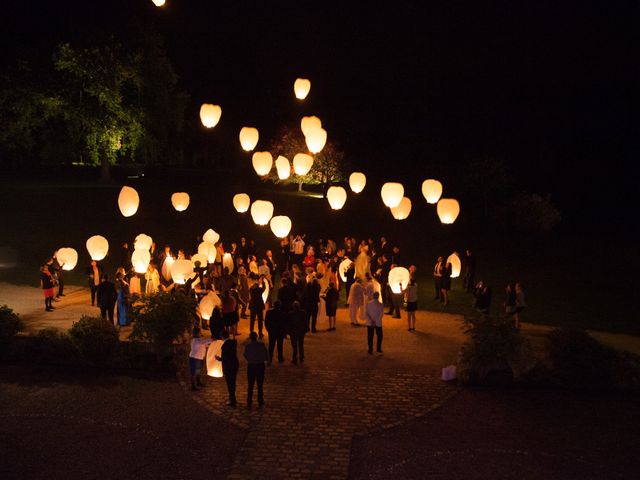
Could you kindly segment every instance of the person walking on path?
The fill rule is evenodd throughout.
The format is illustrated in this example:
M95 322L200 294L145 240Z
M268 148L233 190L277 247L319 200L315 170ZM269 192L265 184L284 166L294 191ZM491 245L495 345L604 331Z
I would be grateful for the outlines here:
M288 315L288 332L290 336L293 352L292 364L297 365L299 360L302 364L304 361L304 341L307 328L307 313L300 308L300 303L296 300L293 304L292 310Z
M372 300L367 303L366 310L367 339L368 343L368 353L373 354L373 339L374 333L376 334L377 346L376 350L378 353L382 353L382 343L383 337L382 320L384 313L384 306L379 301L379 293L375 292Z
M256 332L250 332L250 342L245 346L244 357L247 362L247 375L248 379L247 402L247 408L251 409L253 401L253 393L254 385L257 383L258 392L257 397L259 407L264 406L264 396L263 389L265 373L265 364L268 360L268 352L263 342L259 341Z
M224 329L221 334L224 343L221 348L221 352L220 357L216 356L216 360L221 361L223 374L227 386L229 398L227 406L234 407L236 406L236 383L237 373L239 369L239 362L237 356L237 340L229 338L229 333Z
M414 277L411 277L408 285L404 291L406 302L406 306L408 326L408 332L415 332L416 315L417 305L417 284Z
M107 274L102 274L101 281L97 288L96 295L97 305L100 309L101 317L106 320L115 325L114 318L114 310L118 295L114 284L108 280Z
M282 303L278 300L276 300L272 308L267 311L265 319L265 326L268 333L268 343L269 363L272 363L274 350L277 344L278 363L282 363L284 361L283 354L283 343L285 335L286 325L287 320L286 315L282 310Z
M207 347L211 344L212 340L210 339L205 339L200 337L200 329L194 327L190 346L189 363L191 382L191 387L194 392L204 386L200 379L200 375L204 362Z

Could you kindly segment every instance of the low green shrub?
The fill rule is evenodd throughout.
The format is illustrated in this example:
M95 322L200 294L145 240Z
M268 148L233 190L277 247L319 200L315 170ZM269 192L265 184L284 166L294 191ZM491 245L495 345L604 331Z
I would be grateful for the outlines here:
M55 328L48 328L38 331L29 353L32 361L42 364L61 365L74 365L80 363L80 355L78 350L68 334Z
M24 324L20 318L11 308L6 305L2 305L0 308L0 348L3 348L11 342L16 334L24 329Z
M112 363L118 351L120 342L117 329L110 323L99 317L95 317L83 316L79 321L74 323L69 332L71 340L78 350L82 358L91 363L98 365L106 365Z

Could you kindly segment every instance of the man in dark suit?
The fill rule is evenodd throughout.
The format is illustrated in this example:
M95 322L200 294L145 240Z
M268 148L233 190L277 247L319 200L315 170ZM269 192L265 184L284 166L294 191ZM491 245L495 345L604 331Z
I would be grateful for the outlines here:
M293 352L292 364L297 365L299 358L300 363L304 363L304 339L307 329L307 321L308 313L301 309L299 301L295 301L293 304L292 310L288 315L288 332L290 336Z
M265 307L262 295L265 290L264 282L264 278L260 277L259 281L253 284L250 289L250 300L249 304L250 316L250 332L254 331L256 317L258 321L258 328L259 338L263 339L263 331L264 309Z
M237 356L237 340L229 338L229 333L225 330L223 330L221 335L224 342L221 348L221 353L220 357L216 357L217 360L222 362L222 369L228 390L229 398L227 406L234 407L236 406L236 399L235 395L236 389L236 383L237 373L239 369L239 362Z
M463 288L467 290L467 292L471 292L475 285L474 281L476 269L476 258L470 249L466 249L465 254L462 259L464 273L463 276Z
M101 315L102 318L114 324L114 314L115 304L117 300L117 292L114 284L108 280L107 274L102 274L101 281L97 288L97 304L100 309Z
M306 285L304 292L304 306L308 315L306 329L308 332L310 324L312 333L317 333L317 320L320 298L320 292L321 288L317 279L314 277L311 282Z
M278 292L278 300L280 300L282 305L282 309L284 313L288 313L291 311L293 303L297 297L297 291L295 286L289 278L282 278L282 285Z
M283 312L280 300L276 300L274 303L273 308L267 311L265 319L265 326L268 333L268 343L269 363L273 362L273 356L274 350L277 344L278 363L282 363L284 361L283 354L283 343L286 332L287 315Z
M266 348L262 342L258 341L256 332L250 332L250 341L245 347L244 356L247 361L248 389L247 394L247 407L251 410L253 397L253 389L256 382L258 390L258 403L261 408L264 404L263 386L265 374L265 364L268 360L268 353Z

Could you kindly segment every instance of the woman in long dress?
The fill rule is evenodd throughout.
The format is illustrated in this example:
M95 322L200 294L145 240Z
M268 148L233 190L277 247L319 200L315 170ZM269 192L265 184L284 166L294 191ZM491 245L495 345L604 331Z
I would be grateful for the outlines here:
M129 293L129 285L126 279L124 268L120 267L117 272L116 275L117 303L117 312L118 324L121 326L127 326L127 308Z
M145 292L148 296L157 293L160 282L159 272L158 271L153 264L154 263L149 263L147 271L145 274L146 285L145 286Z

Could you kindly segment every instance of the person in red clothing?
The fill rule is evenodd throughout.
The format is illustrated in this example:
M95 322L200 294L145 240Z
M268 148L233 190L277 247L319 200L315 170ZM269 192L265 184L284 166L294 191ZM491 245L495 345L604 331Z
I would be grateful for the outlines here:
M307 253L303 260L303 266L305 269L308 268L315 268L315 255L314 248L310 246L307 250Z
M54 310L52 303L54 296L55 280L52 274L49 270L49 266L45 263L40 270L41 274L40 279L41 287L43 290L45 301L45 311L49 312Z

